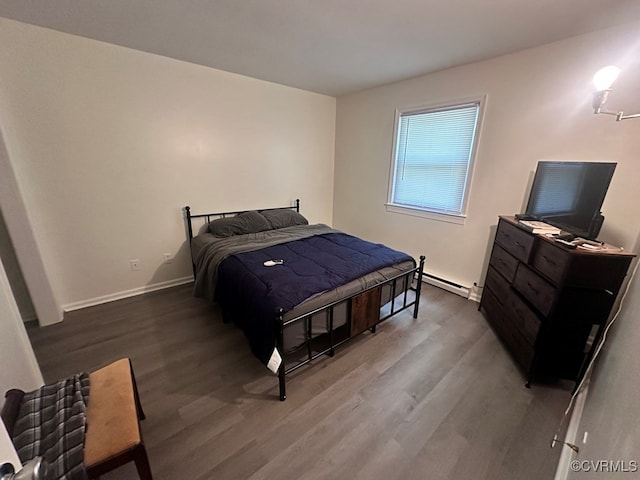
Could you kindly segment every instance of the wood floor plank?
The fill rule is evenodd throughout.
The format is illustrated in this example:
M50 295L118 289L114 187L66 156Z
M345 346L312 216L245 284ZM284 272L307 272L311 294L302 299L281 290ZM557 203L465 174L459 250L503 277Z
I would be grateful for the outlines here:
M252 356L242 332L222 322L216 306L192 296L191 284L67 313L64 323L28 331L46 381L52 381L80 371L90 371L118 358L131 357L147 419L141 424L155 480L294 479L454 479L529 480L552 477L560 452L549 445L569 398L570 387L565 384L524 386L524 376L492 332L476 304L432 286L423 288L419 318L414 319L408 311L382 324L374 335L367 332L338 350L333 358L322 357L287 378L288 401L279 402L277 379ZM103 476L103 480L137 479L131 464Z

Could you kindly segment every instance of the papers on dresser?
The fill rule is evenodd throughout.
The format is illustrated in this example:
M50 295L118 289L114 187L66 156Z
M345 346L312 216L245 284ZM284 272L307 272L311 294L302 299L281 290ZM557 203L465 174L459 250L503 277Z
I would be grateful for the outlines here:
M535 234L557 234L561 233L561 229L541 221L525 220L519 220L518 224L523 228L528 231Z

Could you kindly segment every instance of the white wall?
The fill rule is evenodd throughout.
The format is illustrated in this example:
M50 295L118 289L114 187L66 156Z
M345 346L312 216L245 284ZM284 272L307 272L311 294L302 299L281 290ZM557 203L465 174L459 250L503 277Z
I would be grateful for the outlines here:
M0 262L0 366L0 393L3 403L4 399L4 392L11 388L17 388L27 391L37 388L43 384L43 378L32 349L16 303L13 296L2 262ZM5 428L0 421L0 464L11 462L17 470L21 464Z
M5 145L2 121L4 117L0 111L0 207L7 229L6 233L12 238L5 237L3 241L11 243L26 284L33 295L30 296L40 325L48 325L62 321L62 312L54 293L42 260L41 250L37 242L33 232L11 162ZM0 251L1 259L7 271L18 266L12 265L5 251ZM14 276L13 291L16 296L16 285Z
M9 436L3 424L0 423L0 465L8 462L12 464L17 471L21 464L21 463Z
M182 207L192 205L193 213L288 205L299 196L304 214L313 222L332 223L335 111L333 98L36 27L0 18L0 108L6 145L45 266L60 305L73 308L150 286L164 285L187 279L190 274ZM141 259L142 271L131 272L129 259ZM176 254L173 264L163 264L163 253Z
M520 213L526 199L531 175L538 160L570 160L615 161L618 165L603 210L606 219L600 238L631 250L640 229L640 205L637 188L640 183L640 119L616 123L613 117L593 114L590 107L593 73L602 66L615 62L624 69L609 100L610 107L640 111L637 83L640 72L640 23L590 34L509 55L400 82L339 98L337 107L334 223L337 227L409 252L415 256L426 254L426 271L467 286L482 280L497 215ZM459 225L387 212L384 205L387 199L395 109L472 97L479 94L487 94L487 101L466 223Z
M11 288L23 321L33 321L37 319L37 315L30 299L29 292L16 256L14 248L0 209L0 260L3 262L7 276L11 285Z
M0 365L0 394L4 400L4 392L11 388L17 388L27 391L32 390L43 384L43 379L19 312L9 285L4 268L0 261Z

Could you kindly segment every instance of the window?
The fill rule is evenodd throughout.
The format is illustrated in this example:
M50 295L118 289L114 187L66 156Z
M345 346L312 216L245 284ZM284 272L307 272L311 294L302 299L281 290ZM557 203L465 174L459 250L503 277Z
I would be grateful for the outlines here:
M396 134L390 185L389 206L392 211L408 209L420 212L429 212L442 215L464 217L481 109L481 98L455 104L409 111L401 111L397 113Z

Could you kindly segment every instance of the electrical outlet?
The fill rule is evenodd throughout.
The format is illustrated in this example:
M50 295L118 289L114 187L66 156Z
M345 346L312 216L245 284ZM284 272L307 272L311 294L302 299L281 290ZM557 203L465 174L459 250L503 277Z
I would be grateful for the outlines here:
M166 253L163 255L164 259L164 263L167 264L173 263L172 262L174 257L173 256L171 253Z
M137 259L134 259L130 260L130 266L132 271L139 271L141 268L141 260Z

